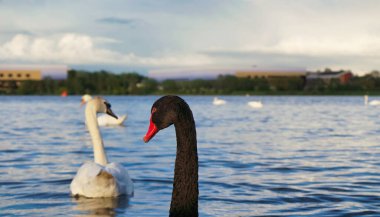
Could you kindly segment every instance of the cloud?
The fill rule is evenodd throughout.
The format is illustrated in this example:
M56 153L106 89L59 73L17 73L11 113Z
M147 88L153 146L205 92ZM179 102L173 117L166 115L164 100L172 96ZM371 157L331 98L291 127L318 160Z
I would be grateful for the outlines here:
M97 22L102 23L111 24L128 25L133 25L137 23L137 20L131 19L122 18L112 17L107 17L99 19L98 18Z
M339 55L328 54L324 55L297 54L297 52L287 53L276 51L257 51L252 50L246 51L238 50L220 50L218 51L209 51L204 53L217 62L222 62L225 64L238 67L241 66L253 66L261 68L269 68L273 67L278 68L284 67L285 68L292 68L296 67L305 68L309 70L317 70L326 68L330 68L336 70L343 69L352 71L359 74L365 73L379 68L380 66L379 61L380 55L351 54Z
M241 47L234 49L235 52L248 52L273 53L287 55L319 56L340 56L343 58L351 55L367 57L368 56L380 56L380 37L366 33L352 33L345 35L323 35L318 34L314 35L313 34L309 35L305 34L301 35L292 35L287 37L283 37L274 42L267 44L260 44L256 42L248 43Z
M33 35L33 33L27 30L0 30L0 34L4 35L8 35L12 36L21 34L24 35Z
M214 42L208 43L213 46L205 46L202 52L219 62L235 64L294 66L306 67L310 69L318 69L326 67L350 69L360 73L379 68L380 64L376 59L380 58L380 25L378 12L380 5L372 1L357 2L353 1L332 1L328 3L324 1L287 1L287 4L280 4L283 2L270 0L271 1L247 1L246 9L239 9L240 14L235 14L223 23L227 28L221 39L216 38ZM215 44L219 40L224 43Z
M10 62L54 62L92 67L104 64L115 66L140 66L146 69L176 66L226 66L233 65L244 67L257 64L264 65L287 65L311 68L336 67L365 70L380 69L380 62L375 60L380 58L380 4L373 0L356 1L352 0L339 1L311 0L306 1L296 0L236 0L176 1L172 0L154 1L147 0L133 1L115 0L111 3L99 0L82 0L74 3L70 0L59 0L55 1L33 0L33 4L8 0L3 3L0 12L0 34L0 50L0 61L5 63ZM23 13L14 13L14 11L23 11Z
M45 37L36 37L28 35L18 34L0 46L0 60L3 62L13 62L17 63L26 62L52 63L65 64L95 64L124 65L155 67L164 66L164 67L177 66L192 66L210 64L211 60L206 55L198 54L176 54L157 57L145 57L139 56L132 52L126 53L116 52L102 47L100 43L116 42L114 40L102 38L93 38L87 35L70 33L60 35L56 35Z

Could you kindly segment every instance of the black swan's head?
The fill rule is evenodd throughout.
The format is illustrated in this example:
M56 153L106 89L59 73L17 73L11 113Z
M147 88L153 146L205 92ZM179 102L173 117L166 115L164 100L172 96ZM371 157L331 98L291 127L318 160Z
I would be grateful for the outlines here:
M181 116L181 115L186 114L189 110L191 114L191 112L186 102L181 98L177 96L168 95L160 98L153 105L151 109L151 113L150 124L147 132L143 139L147 143L158 131L168 127L177 121Z

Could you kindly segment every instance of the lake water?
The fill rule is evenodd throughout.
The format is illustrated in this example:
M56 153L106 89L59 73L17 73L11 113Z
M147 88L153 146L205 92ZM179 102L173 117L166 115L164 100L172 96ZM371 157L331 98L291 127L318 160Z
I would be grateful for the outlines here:
M212 96L183 96L193 110L197 127L199 163L199 210L200 216L376 216L380 216L380 107L364 106L362 97L221 97L229 102L223 106L212 106ZM148 126L151 106L158 96L111 96L107 98L116 114L129 114L125 127L105 127L101 128L109 160L123 164L134 181L135 193L133 198L103 199L73 199L69 193L69 185L77 170L83 162L92 160L92 148L89 135L84 124L84 109L79 106L80 97L0 96L0 216L167 216L171 198L173 171L176 148L174 127L163 130L146 145L142 140ZM249 108L247 104L249 100L262 100L264 107L260 109Z

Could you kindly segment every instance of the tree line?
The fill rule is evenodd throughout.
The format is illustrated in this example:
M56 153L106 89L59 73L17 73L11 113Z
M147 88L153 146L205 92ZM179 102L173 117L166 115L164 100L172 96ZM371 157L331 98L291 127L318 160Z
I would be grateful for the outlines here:
M115 74L104 70L92 72L79 70L69 70L67 80L56 80L49 78L45 78L39 81L28 81L20 82L17 87L0 93L5 94L34 95L57 95L66 90L69 95L81 95L85 93L105 95L136 95L159 94L192 94L196 95L231 94L271 94L275 95L286 94L324 95L329 94L380 94L380 73L377 71L373 71L363 76L353 76L348 83L342 84L339 79L331 79L327 81L323 79L314 79L311 86L309 81L305 78L299 77L268 77L270 78L258 77L253 78L249 77L242 78L231 75L221 75L214 79L174 80L170 80L158 81L134 72ZM326 68L325 72L332 72Z

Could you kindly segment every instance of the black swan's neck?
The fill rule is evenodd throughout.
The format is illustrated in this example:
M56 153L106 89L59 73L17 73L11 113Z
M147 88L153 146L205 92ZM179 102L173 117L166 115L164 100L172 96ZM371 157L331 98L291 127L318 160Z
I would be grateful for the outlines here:
M175 217L179 216L184 217L189 217L198 216L198 197L199 193L198 188L198 164L197 145L195 123L191 111L188 112L179 116L179 120L174 124L176 132L177 144L177 154L175 164L172 198L170 210L170 217Z

